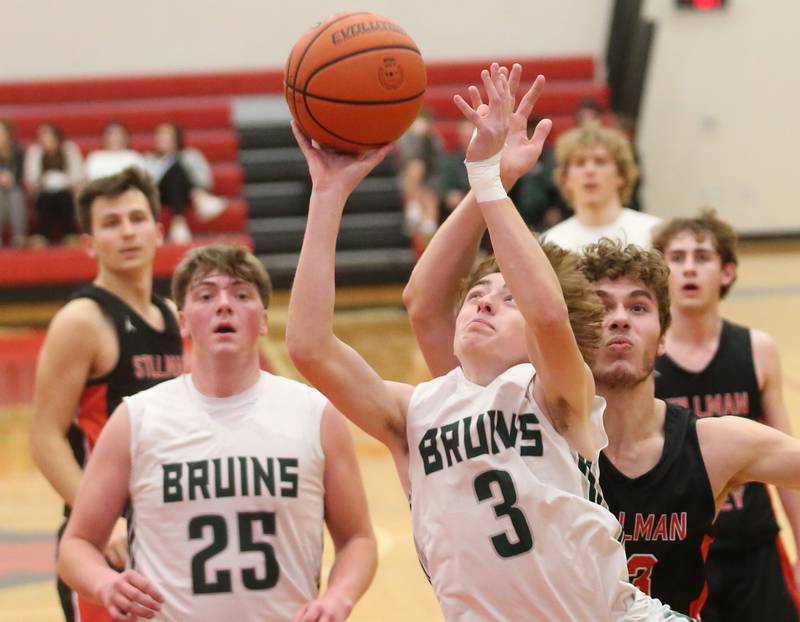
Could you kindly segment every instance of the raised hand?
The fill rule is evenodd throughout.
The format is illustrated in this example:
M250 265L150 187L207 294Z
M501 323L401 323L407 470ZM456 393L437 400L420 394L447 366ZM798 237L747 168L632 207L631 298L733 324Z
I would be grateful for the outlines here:
M523 175L533 168L540 156L547 137L552 127L552 122L548 119L543 119L537 124L531 137L527 135L528 120L545 85L545 77L539 74L533 84L520 101L514 112L510 116L508 133L506 139L506 145L501 158L501 175L507 188ZM518 64L513 64L508 80L512 98L517 93L522 72L522 67Z
M301 131L294 120L291 124L295 138L307 161L314 190L319 191L335 191L346 198L371 171L379 164L392 149L392 145L387 145L362 157L325 151L314 147Z
M466 161L481 161L490 158L502 150L509 130L509 122L514 103L514 97L510 90L509 77L500 67L498 63L493 63L489 70L482 70L481 76L488 99L488 105L483 103L479 90L473 85L468 88L472 105L468 103L459 95L454 95L454 102L468 120L472 122L476 129L466 153Z

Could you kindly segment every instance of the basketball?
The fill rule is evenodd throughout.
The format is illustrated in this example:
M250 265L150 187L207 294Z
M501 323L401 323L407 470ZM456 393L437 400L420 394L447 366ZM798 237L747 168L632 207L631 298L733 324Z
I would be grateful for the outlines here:
M353 12L335 15L302 36L292 49L285 66L285 96L292 115L304 133L325 148L348 153L360 153L378 148L399 138L415 119L422 105L426 86L426 70L419 49L404 29L386 18L367 12Z

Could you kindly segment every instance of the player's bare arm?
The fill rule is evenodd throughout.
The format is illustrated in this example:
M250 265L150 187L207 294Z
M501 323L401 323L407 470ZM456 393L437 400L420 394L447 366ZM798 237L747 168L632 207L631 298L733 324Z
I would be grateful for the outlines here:
M151 619L159 609L163 598L155 587L144 577L135 571L129 570L121 574L111 569L106 562L102 549L127 501L131 466L130 443L130 421L126 405L121 404L115 411L100 436L81 482L70 519L59 547L58 572L66 583L81 594L91 594L94 600L103 603L113 620L131 620L131 615Z
M326 457L324 482L325 486L325 521L334 544L335 556L325 593L302 609L295 618L296 622L315 622L320 621L341 622L348 617L354 605L364 593L373 579L377 565L377 545L369 518L367 502L351 436L344 418L335 408L328 404L323 415L321 431L322 446Z
M755 369L760 390L765 424L789 435L793 435L783 395L783 380L780 359L776 343L767 333L751 328L751 339ZM779 488L778 493L796 543L800 540L800 492ZM800 587L800 559L795 563L795 582Z
M741 417L726 416L722 417L709 417L698 420L697 425L698 438L718 510L733 487L753 481L794 489L800 489L800 440L767 426Z
M460 290L460 282L469 272L486 226L473 192L469 192L435 234L415 266L402 296L419 346L433 376L442 375L457 366L458 362L453 352L454 326L454 309ZM547 134L547 124L540 125L530 138L527 134L528 119L544 87L544 80L538 80L530 87L509 119L509 127L505 146L501 155L501 179L506 190L512 188L519 178L534 166L541 154ZM516 95L522 73L521 65L514 65L509 73L509 85L512 95ZM480 108L480 101L473 101L479 113L485 113L486 108Z
M478 203L489 230L498 263L504 278L525 320L529 356L537 371L536 395L538 401L558 429L578 451L586 455L594 455L588 417L594 394L594 383L590 370L584 361L571 327L567 307L557 277L547 257L508 197L484 200L478 195ZM459 110L476 126L476 132L467 150L466 163L488 161L503 149L514 102L507 78L494 63L490 71L482 71L482 79L489 103L489 112L485 116L478 113L480 94L476 87L470 87L472 107L458 95L454 98ZM537 129L546 137L551 125L549 121L543 121ZM543 85L545 79L540 75L536 80Z
M104 352L103 330L107 321L98 306L88 299L79 299L69 303L56 314L49 328L38 359L34 395L34 408L31 437L33 457L46 478L68 505L72 506L81 476L81 470L75 459L67 438L68 429L73 421L81 393L88 378L107 372L115 363L116 351ZM116 343L112 333L112 343Z
M53 487L68 506L72 506L82 474L80 466L75 459L66 435L73 421L81 393L87 380L107 373L115 366L118 355L117 339L112 325L96 303L88 299L78 299L70 302L56 314L50 326L38 359L34 395L34 410L31 432L32 453L37 465ZM107 560L117 568L123 568L128 558L127 547L126 520L119 518L105 549Z
M387 146L362 158L321 151L313 147L293 122L293 131L308 163L313 185L305 234L291 295L286 334L288 351L299 371L330 400L332 404L365 431L389 447L392 452L405 451L405 404L413 391L411 386L385 383L360 354L336 337L333 331L333 321L335 294L335 246L345 202L357 185L390 152Z

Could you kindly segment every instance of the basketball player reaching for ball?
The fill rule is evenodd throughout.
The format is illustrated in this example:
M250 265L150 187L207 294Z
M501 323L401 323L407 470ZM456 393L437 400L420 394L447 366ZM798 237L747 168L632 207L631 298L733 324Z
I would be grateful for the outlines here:
M654 247L663 253L670 268L669 280L672 323L666 335L665 352L656 362L656 396L692 408L698 416L737 415L765 423L788 433L790 428L782 394L782 374L776 345L767 333L735 324L723 319L720 313L720 300L728 293L737 276L736 234L733 228L709 210L694 218L677 218L666 223L654 235ZM762 483L749 483L734 489L722 506L714 527L714 540L705 563L710 595L703 611L703 622L763 620L765 610L773 622L798 622L800 603L796 589L797 565L793 574L778 534L778 526L767 489ZM796 492L780 489L779 493L796 541L800 535L800 503Z
M87 250L97 259L98 273L93 283L78 290L52 320L38 359L34 396L34 412L31 433L33 457L39 468L65 503L65 517L73 505L85 460L108 418L124 396L150 387L182 372L182 345L173 306L153 292L153 263L156 250L163 238L158 219L160 204L157 190L151 179L134 167L115 175L98 179L86 185L77 197L77 218ZM108 620L102 608L75 596L63 582L58 581L58 592L66 620ZM125 520L120 517L105 548L105 557L116 568L123 568L127 559Z
M271 294L270 280L261 263L243 247L214 246L190 250L173 275L173 295L179 307L181 331L192 340L191 372L123 400L100 437L78 492L73 512L60 546L59 573L79 592L104 604L115 621L140 617L174 621L267 620L274 622L342 622L374 576L377 554L354 448L343 417L314 388L260 371L258 338L267 333L266 307ZM131 505L131 568L120 575L106 567L100 550L125 502ZM318 597L324 522L330 530L336 553L326 592Z
M654 399L653 365L669 320L668 269L660 255L632 246L623 249L607 240L601 244L587 246L584 271L606 306L601 345L591 366L598 392L607 402L604 419L610 442L600 455L601 484L606 501L623 525L630 577L640 589L691 615L699 614L706 596L703 566L711 524L728 491L744 481L759 480L798 486L800 446L794 439L749 422L697 420L689 411ZM403 297L424 356L434 374L446 373L458 363L448 339L455 329L452 311L457 292L452 284L468 272L484 227L474 196L470 193L436 234L414 270ZM538 158L538 152L524 134L524 113L531 112L521 106L511 118L511 129L501 161L502 176L508 187Z
M405 491L410 497L414 535L422 565L429 576L447 621L586 620L685 620L629 584L618 522L599 501L592 462L606 441L602 426L602 402L594 397L594 383L572 329L562 288L578 301L592 296L576 267L563 266L562 283L500 186L498 165L514 100L508 76L495 64L481 75L490 103L479 112L480 92L472 86L473 107L457 96L456 103L477 129L466 153L470 179L494 243L501 272L489 266L470 285L456 321L454 347L460 363L451 373L416 387L382 380L359 354L337 339L333 332L335 241L348 195L387 152L385 148L362 159L315 150L294 125L295 135L308 162L313 184L307 227L290 303L286 342L297 367L347 416L390 449ZM521 103L530 111L545 81L540 77ZM540 150L551 124L546 120L538 126L531 143ZM591 302L583 308L586 318L600 317L602 310ZM594 332L578 325L578 333L593 340ZM519 83L519 66L510 73L511 84Z

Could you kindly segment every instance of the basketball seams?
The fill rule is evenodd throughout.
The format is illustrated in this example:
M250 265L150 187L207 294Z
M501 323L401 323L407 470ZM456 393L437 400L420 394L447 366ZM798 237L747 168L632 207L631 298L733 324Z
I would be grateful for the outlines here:
M297 94L295 86L297 75L298 77L303 60L311 47L332 25L337 23L354 15L361 15L368 14L368 12L357 12L353 13L346 13L333 20L311 38L299 56L290 85L289 80L289 70L291 66L291 59L294 53L294 48L290 53L289 60L287 61L286 82L286 86L292 89L292 101L289 105L293 108L292 115L297 121L304 134L310 135L303 125L300 119L300 115L296 113L298 108L298 104L296 100Z
M412 46L398 45L389 45L385 46L378 46L362 49L337 57L318 67L312 72L306 80L302 91L304 95L314 95L308 93L308 85L311 81L313 77L323 70L341 61L356 57L360 55L383 50L403 50L415 53L419 56L422 56L418 49Z
M357 153L379 147L396 139L396 134L412 120L422 105L427 81L421 52L407 33L401 29L377 36L370 41L371 36L364 37L365 42L343 46L345 50L337 50L336 39L337 26L342 33L350 32L367 18L384 20L390 24L395 24L391 20L367 11L342 14L330 19L306 34L290 52L285 73L285 93L292 115L305 135L330 148ZM371 87L361 94L364 100L356 101L340 98L355 96L360 89L348 86L349 60L358 65L370 65L370 54L383 68L398 65L401 72L397 86L402 85L403 58L412 77L405 87L393 93L382 77L378 77L386 90ZM359 117L341 117L339 110L349 107L362 109L367 118L379 118L385 108L392 117L389 132L365 128L351 119ZM320 94L308 92L315 78ZM409 86L417 86L416 92L408 96ZM355 134L365 141L348 138L347 134ZM383 69L388 79L394 74L392 70ZM303 75L306 64L311 65L309 75ZM333 45L326 39L332 32L334 37ZM396 97L385 101L378 99L383 96ZM343 62L342 70L334 66ZM335 72L329 76L325 74L326 70ZM359 44L371 47L359 49ZM323 65L316 65L326 57ZM407 121L405 115L412 115Z
M373 106L406 103L422 97L425 93L425 89L410 96L402 98L389 100L352 100L340 99L301 91L297 89L291 89L296 93L306 98L333 103L337 103L353 105Z

